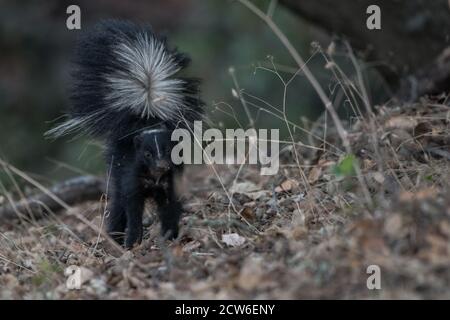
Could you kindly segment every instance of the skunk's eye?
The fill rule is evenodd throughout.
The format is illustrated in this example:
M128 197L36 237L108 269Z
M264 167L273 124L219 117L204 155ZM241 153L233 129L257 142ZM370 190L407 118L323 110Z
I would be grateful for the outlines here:
M144 154L145 157L147 158L151 158L151 153L149 151L145 151Z

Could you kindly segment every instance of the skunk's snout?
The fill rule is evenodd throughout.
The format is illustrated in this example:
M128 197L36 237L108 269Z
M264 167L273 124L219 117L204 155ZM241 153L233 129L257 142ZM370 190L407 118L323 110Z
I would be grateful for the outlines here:
M168 170L170 169L170 165L168 161L166 160L157 160L156 163L156 167L161 170Z

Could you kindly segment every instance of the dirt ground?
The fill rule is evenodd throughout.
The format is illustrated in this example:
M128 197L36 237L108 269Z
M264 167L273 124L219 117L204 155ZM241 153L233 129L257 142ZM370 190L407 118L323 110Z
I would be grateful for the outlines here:
M348 132L348 138L354 155L346 155L331 126L327 130L328 142L287 148L282 155L282 166L277 176L261 176L256 166L197 166L188 168L182 185L185 211L181 224L181 234L176 241L162 241L159 237L159 226L151 205L146 209L144 242L131 252L118 248L99 233L103 224L105 201L88 202L61 212L49 213L42 219L24 217L15 221L3 221L0 225L0 299L286 299L323 298L352 299L393 299L450 298L450 161L449 109L447 102L438 99L423 101L414 105L382 107L376 110L377 116L370 120L359 119L352 124ZM79 290L68 290L64 270L71 265L80 266L83 284ZM367 285L369 265L379 266L381 276L381 289L368 290ZM361 171L353 170L356 162Z

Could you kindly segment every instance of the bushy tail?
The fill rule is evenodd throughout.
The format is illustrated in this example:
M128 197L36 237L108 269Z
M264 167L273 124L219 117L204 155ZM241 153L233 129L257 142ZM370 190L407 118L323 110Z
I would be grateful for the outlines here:
M202 103L198 96L198 80L176 76L189 62L189 58L175 49L169 49L165 39L155 35L149 26L116 20L107 20L101 22L80 38L75 57L75 67L72 74L71 105L67 121L47 132L46 136L57 137L72 133L86 132L96 137L102 137L120 131L128 133L159 122L167 122L173 124L191 122L202 117Z

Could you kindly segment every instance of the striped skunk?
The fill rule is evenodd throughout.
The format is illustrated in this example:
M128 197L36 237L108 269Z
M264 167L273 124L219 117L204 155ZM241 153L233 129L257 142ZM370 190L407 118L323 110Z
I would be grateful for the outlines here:
M119 20L106 20L99 23L91 30L81 35L75 54L74 69L72 73L71 104L67 121L48 131L46 135L52 137L58 137L73 133L89 133L92 137L103 139L106 145L106 161L111 169L112 189L107 218L107 232L114 239L128 249L141 242L143 233L142 218L145 200L150 196L157 202L163 237L171 239L178 237L178 225L182 207L175 192L174 177L182 172L182 165L174 165L171 160L171 132L178 127L192 127L193 121L202 119L203 113L203 103L199 97L199 79L180 77L178 73L190 63L188 56L169 47L165 38L156 35L148 25L141 25Z

